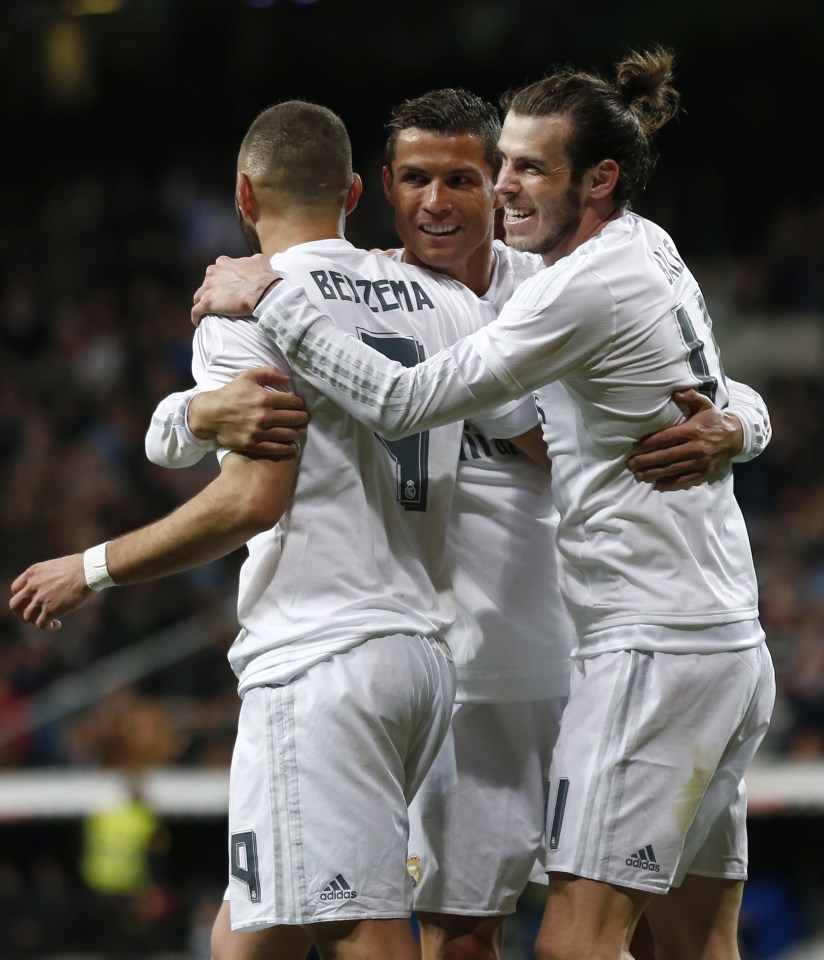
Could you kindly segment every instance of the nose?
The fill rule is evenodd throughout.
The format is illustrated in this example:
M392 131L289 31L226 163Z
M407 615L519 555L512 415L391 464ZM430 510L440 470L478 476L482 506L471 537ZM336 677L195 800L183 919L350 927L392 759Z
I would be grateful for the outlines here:
M436 180L432 180L427 188L424 203L425 208L427 212L440 214L447 213L451 210L452 205L445 185Z
M497 195L501 197L507 196L511 196L518 192L519 187L512 164L504 160L501 166L494 188Z

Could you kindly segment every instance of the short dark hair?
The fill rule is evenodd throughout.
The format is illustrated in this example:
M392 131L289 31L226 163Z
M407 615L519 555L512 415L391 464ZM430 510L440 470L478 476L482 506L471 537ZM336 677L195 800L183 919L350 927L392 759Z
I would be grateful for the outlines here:
M491 169L495 172L499 164L497 145L501 128L499 111L494 105L461 88L443 88L406 101L394 108L385 126L389 133L386 145L386 163L391 168L394 158L398 134L405 129L416 128L445 136L467 134L478 138Z
M615 66L616 80L611 83L594 74L562 68L519 90L505 94L501 101L504 110L526 117L563 116L571 122L571 132L567 146L573 181L579 181L586 169L607 158L615 160L620 171L614 194L616 201L626 206L643 191L658 159L651 146L652 135L678 112L680 96L672 85L673 53L661 46L647 52L630 54Z
M257 185L275 193L284 201L301 205L320 206L342 202L352 182L352 154L349 136L341 119L329 109L314 103L300 100L291 100L272 106L261 112L252 123L241 144L237 168L251 177Z

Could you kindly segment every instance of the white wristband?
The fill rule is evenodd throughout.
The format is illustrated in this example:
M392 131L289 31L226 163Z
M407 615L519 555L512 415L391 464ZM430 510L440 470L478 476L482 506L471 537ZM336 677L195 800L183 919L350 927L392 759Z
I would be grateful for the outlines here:
M102 543L86 550L83 555L84 572L87 585L95 592L116 585L108 573L106 554L107 543Z

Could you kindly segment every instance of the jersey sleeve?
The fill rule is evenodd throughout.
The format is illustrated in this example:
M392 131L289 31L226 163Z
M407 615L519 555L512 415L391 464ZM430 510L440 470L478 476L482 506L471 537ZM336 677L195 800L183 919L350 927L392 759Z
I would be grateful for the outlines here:
M289 368L285 358L266 338L260 336L256 323L248 318L236 318L205 316L198 326L193 342L192 373L197 386L189 390L171 394L160 403L152 415L145 439L145 448L148 459L161 466L176 468L194 465L208 452L217 452L219 457L225 454L213 441L197 438L189 428L187 418L189 403L198 392L222 387L245 369L271 365L288 374Z
M589 284L587 299L579 303L574 322L547 323L545 308L562 291L570 277L560 277L561 291L543 290L506 305L500 315L488 325L411 368L389 360L340 329L320 307L310 301L301 287L282 282L254 310L262 330L276 343L289 361L320 391L369 428L390 440L462 419L476 419L496 405L518 399L584 363L600 338L612 336L601 329L604 318L611 316L610 305L601 300L609 295L598 285ZM556 311L562 317L571 316L571 311Z
M314 387L363 424L389 440L459 420L523 395L526 391L513 393L494 377L468 343L472 336L410 368L385 357L336 325L330 317L309 300L302 289L283 282L255 310L261 328L279 347L288 359ZM476 382L470 387L466 379L467 375Z
M190 401L199 392L197 387L190 390L171 394L161 401L151 416L150 423L145 439L145 449L148 460L158 465L169 468L179 468L193 465L201 460L206 453L216 450L212 440L204 440L195 436L189 428L187 420L187 413Z
M489 413L478 415L473 415L470 419L474 427L486 436L499 439L508 439L525 433L540 423L534 399L531 394L524 398L497 407Z
M747 385L727 378L727 385L729 393L729 402L726 412L735 414L741 422L744 436L742 451L734 458L733 462L745 462L753 459L761 454L770 441L772 433L771 422L766 404L760 394Z

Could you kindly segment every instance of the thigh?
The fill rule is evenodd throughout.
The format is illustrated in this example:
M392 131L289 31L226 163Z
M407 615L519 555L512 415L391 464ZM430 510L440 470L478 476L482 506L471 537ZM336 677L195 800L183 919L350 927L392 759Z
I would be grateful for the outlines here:
M775 685L772 663L766 645L750 651L743 651L741 655L753 661L754 669L760 670L761 679L747 711L724 752L687 834L675 882L680 883L687 874L731 880L745 880L747 876L748 852L746 820L747 816L747 799L744 775L765 734L774 703Z
M307 929L315 944L321 960L420 960L420 953L408 920L386 919L382 920L341 921L312 924ZM273 955L271 960L280 960L280 955Z
M302 925L319 921L407 917L411 909L411 884L406 869L408 827L407 792L433 758L449 722L453 684L451 666L440 649L421 637L379 637L315 666L287 686L252 688L243 699L230 783L230 892L233 929L251 929L279 924Z
M552 747L556 738L562 700L455 704L450 729L436 759L410 809L409 871L415 882L415 912L480 916L512 913L542 851L546 783Z
M660 955L669 960L691 960L696 957L738 957L738 927L744 881L692 876L687 877L680 887L674 888L665 896L652 898L646 909L645 915Z
M655 893L665 893L676 879L691 824L701 817L705 797L712 792L718 811L733 800L740 777L719 774L733 750L763 681L761 671L753 668L758 656L751 651L671 655L620 650L575 664L571 693L552 763L547 821L548 869Z
M549 891L544 914L536 943L536 954L538 960L559 958L624 957L630 935L651 896L643 891L559 873L551 873L549 881Z
M307 932L301 927L289 927L281 926L252 931L231 931L229 901L224 899L213 926L211 940L211 960L270 960L273 956L281 960L305 960L311 948L311 941Z

